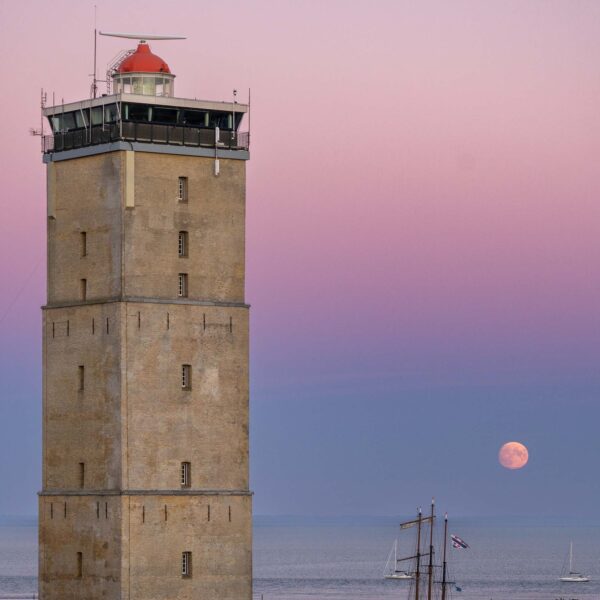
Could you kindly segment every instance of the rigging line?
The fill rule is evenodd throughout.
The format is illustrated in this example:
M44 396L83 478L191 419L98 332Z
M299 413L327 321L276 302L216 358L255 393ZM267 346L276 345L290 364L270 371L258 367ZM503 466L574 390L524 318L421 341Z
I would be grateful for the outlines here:
M38 260L29 274L20 288L17 292L12 298L8 305L4 311L0 316L0 324L4 323L3 322L10 313L11 310L18 300L29 284L32 278L37 271L41 264L45 256L41 256Z

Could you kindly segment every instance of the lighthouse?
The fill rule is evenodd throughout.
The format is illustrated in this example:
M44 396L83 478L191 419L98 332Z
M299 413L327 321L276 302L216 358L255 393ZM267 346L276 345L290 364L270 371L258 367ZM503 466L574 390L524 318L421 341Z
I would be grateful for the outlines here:
M43 138L43 159L47 172L47 300L43 310L43 479L39 499L39 591L41 600L251 600L252 511L248 477L248 306L245 301L245 168L249 155L249 133L243 132L249 107L241 103L177 98L174 75L168 63L151 51L148 35L111 65L107 94L42 109L52 132Z

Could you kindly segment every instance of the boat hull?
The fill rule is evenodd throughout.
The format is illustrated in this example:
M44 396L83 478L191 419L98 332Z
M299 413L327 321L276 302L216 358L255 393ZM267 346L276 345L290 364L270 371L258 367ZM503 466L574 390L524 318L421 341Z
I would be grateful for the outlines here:
M589 577L581 576L566 576L560 578L561 583L562 582L577 583L589 582L590 578Z

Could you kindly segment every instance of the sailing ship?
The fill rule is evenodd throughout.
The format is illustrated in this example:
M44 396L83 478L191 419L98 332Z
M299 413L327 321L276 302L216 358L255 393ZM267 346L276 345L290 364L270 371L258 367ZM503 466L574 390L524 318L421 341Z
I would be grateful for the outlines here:
M431 600L440 598L446 600L450 598L451 586L456 584L448 579L447 558L448 518L446 513L444 520L444 529L442 547L442 564L435 564L436 551L434 546L435 502L432 498L430 515L424 516L419 507L416 519L400 523L400 532L410 528L416 529L416 546L413 555L398 558L398 538L396 539L388 557L384 574L385 579L407 580L411 583L408 593L410 600Z
M568 573L560 577L560 581L565 582L577 583L588 582L590 581L590 578L573 569L573 543L571 540L570 544L569 555L569 569Z
M397 556L398 543L398 539L396 539L388 557L384 571L384 577L387 579L409 580L414 578L414 574L402 569L398 569L398 564L399 560Z

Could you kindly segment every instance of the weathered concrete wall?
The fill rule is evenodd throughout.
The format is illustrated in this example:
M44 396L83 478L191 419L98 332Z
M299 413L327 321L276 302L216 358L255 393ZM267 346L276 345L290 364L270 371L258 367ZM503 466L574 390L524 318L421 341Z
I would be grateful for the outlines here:
M251 599L251 498L248 488L248 309L244 304L244 214L245 178L243 161L221 160L221 176L213 176L210 158L136 153L128 167L124 151L54 163L52 167L52 217L48 222L48 305L44 312L44 446L43 490L40 499L40 591L42 600L84 599L88 600ZM188 177L189 195L186 205L176 200L179 175ZM177 298L177 281L180 271L189 274L189 296ZM193 576L181 577L181 553L192 551ZM189 233L189 254L184 259L178 256L178 231ZM180 470L183 461L191 463L191 487L181 489ZM181 365L191 366L191 390L181 389ZM86 231L87 255L82 257L80 231ZM133 185L135 192L128 208L123 193ZM80 279L87 279L87 299L81 299ZM84 558L81 578L77 572L77 552ZM85 366L84 387L80 389L79 366ZM80 462L85 465L82 490Z

